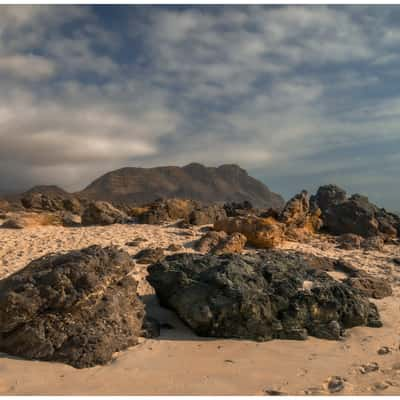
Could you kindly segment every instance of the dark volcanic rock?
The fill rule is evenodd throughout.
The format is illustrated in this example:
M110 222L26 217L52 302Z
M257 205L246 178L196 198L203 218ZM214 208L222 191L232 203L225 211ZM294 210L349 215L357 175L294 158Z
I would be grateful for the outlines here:
M170 256L158 263L150 266L148 280L155 289L162 305L172 309L199 335L204 336L266 340L274 338L297 339L305 339L307 334L322 338L339 339L344 329L359 325L382 326L376 306L358 291L345 284L336 281L327 274L308 265L307 261L301 256L282 252L265 252L257 255L240 255L232 254L220 256L206 255L181 254Z
M344 202L346 199L346 191L339 187L335 185L329 185L321 186L318 190L315 196L311 196L310 202L321 209L323 213L330 208Z
M346 192L334 185L328 185L319 188L317 194L312 197L311 201L315 207L319 207L322 211L322 217L325 230L332 234L339 235L347 233L352 233L364 237L381 236L386 239L393 238L400 235L400 217L383 209L378 207L369 201L366 196L355 194L349 198L346 198Z
M109 203L101 201L90 202L86 208L82 216L82 224L87 226L92 225L109 225L117 223L125 223L129 221L129 217L124 213L118 209L113 206Z
M0 351L10 354L31 359L47 360L64 362L78 368L88 367L109 362L114 352L119 351L137 343L137 338L141 333L144 308L136 293L137 283L132 276L127 275L134 266L129 254L113 247L103 248L95 245L82 250L70 252L66 254L45 256L28 264L24 269L0 281Z
M134 257L139 264L148 264L155 263L161 260L164 256L164 250L161 248L147 248L149 249L144 249L138 252Z

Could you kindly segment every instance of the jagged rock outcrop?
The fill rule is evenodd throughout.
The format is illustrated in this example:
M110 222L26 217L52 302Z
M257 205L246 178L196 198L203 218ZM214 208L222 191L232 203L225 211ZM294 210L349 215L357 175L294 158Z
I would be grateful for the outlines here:
M376 327L381 326L378 310L361 292L331 278L328 274L313 267L300 255L281 252L267 252L254 255L243 255L231 254L222 256L183 254L173 255L149 267L148 281L154 287L162 305L176 311L180 318L200 336L269 340L274 338L291 339L304 339L309 335L329 339L339 339L345 329L360 325Z
M126 223L130 220L128 216L124 213L118 209L113 206L109 203L101 201L95 201L88 204L83 213L82 218L82 224L87 226L92 225L109 225L117 223Z
M249 201L256 207L271 208L281 208L284 202L281 196L270 191L266 185L248 175L246 171L236 165L222 165L218 167L206 167L197 163L192 163L183 167L172 166L168 167L142 168L124 168L110 172L98 178L82 191L78 193L79 197L102 201L144 204L150 203L159 198L178 198L199 201L205 204L212 203L238 202Z
M88 367L109 362L114 352L122 350L137 343L138 337L141 333L144 314L144 307L136 293L137 283L133 277L128 274L134 266L129 254L114 247L102 248L97 245L85 249L62 254L45 256L30 263L22 270L0 281L0 351L25 358L63 362L78 368Z
M312 203L311 202L307 191L302 191L287 202L283 210L276 217L277 220L285 225L285 234L286 238L291 240L302 241L311 235L319 231L323 225L321 217L321 210Z
M236 232L243 234L247 239L248 243L257 248L261 248L266 249L275 247L283 242L285 229L284 225L271 218L261 218L253 216L249 216L247 217L232 217L219 220L214 223L214 230L219 231L223 231L229 234L232 234Z
M322 217L325 230L332 234L339 235L347 233L352 233L365 237L382 236L384 239L393 238L400 235L400 217L395 214L388 212L384 208L379 208L368 200L366 196L355 194L347 199L345 191L333 185L328 185L319 188L317 194L312 198L312 202L322 210Z
M195 243L195 249L200 252L205 253L221 254L228 253L241 253L243 250L247 240L245 236L240 233L236 232L229 235L225 232L209 231Z

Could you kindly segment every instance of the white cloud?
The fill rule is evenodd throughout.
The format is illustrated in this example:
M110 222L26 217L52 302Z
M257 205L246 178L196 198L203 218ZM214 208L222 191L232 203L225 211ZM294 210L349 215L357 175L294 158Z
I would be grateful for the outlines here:
M54 74L56 70L54 63L46 58L33 55L25 55L15 54L17 55L0 56L0 76L4 75L7 77L11 76L16 78L20 78L30 80L39 80L51 78Z

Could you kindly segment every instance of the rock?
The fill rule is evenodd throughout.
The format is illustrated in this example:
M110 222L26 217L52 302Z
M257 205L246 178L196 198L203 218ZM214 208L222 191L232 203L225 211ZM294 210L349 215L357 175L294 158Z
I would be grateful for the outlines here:
M76 198L68 198L63 200L63 208L71 213L76 215L80 215L82 212L82 205L80 201Z
M386 355L391 353L391 349L387 346L384 346L379 349L378 349L377 353L380 355Z
M367 197L357 194L347 198L344 190L332 185L319 187L317 194L310 199L314 207L319 207L322 212L322 217L325 230L335 235L339 235L347 233L352 233L364 237L381 236L387 239L394 238L400 235L400 217L383 209L378 207L370 202Z
M8 218L1 226L1 228L12 229L24 229L26 225L25 224L23 219L19 218Z
M62 225L66 227L77 227L81 226L82 220L81 216L67 212L68 213L64 213L62 217Z
M189 217L189 222L194 225L204 225L213 224L218 221L226 218L226 213L224 208L217 205L213 205L193 210Z
M363 374L368 374L366 373L374 372L379 370L379 366L376 362L372 362L361 366L360 368L360 372Z
M148 210L140 215L139 216L139 222L149 224L161 224L173 220L183 219L184 221L188 221L191 213L199 204L192 200L188 200L176 199L172 198L170 199L160 199L154 202L148 206Z
M202 253L208 253L210 252L217 247L219 243L227 238L227 233L223 231L209 231L203 236L198 240L195 242L194 246L195 250L196 250Z
M377 382L372 385L372 390L375 391L382 391L387 389L390 385L386 382Z
M324 223L325 228L331 233L336 234L353 233L363 237L377 236L379 232L379 224L375 217L375 207L369 202L367 197L358 195L354 195L344 202L338 204L326 210L323 215Z
M330 185L321 186L317 191L316 195L311 197L310 201L313 205L313 207L319 207L323 213L332 207L342 203L346 200L346 192L341 188L335 185L330 184Z
M376 299L381 299L388 296L392 296L392 289L390 284L386 280L368 275L369 274L360 274L356 277L350 277L343 282L347 284L353 288L361 291L365 296L370 297Z
M126 246L135 247L139 245L140 243L147 242L148 240L144 238L137 238L131 241L126 242L125 244Z
M22 270L0 281L0 351L23 358L63 362L78 368L88 367L109 362L114 352L122 350L137 343L138 336L141 332L144 308L136 293L137 283L132 276L126 275L135 267L129 255L114 247L102 248L97 245L82 250L42 257L30 263Z
M227 236L224 240L220 241L217 245L212 251L214 254L235 253L241 253L243 250L247 240L245 236L240 233L236 232Z
M9 211L10 209L10 205L8 201L3 199L0 199L0 212L4 213L5 212Z
M82 224L86 226L95 225L109 225L117 223L125 223L129 221L129 219L127 215L110 204L110 203L102 201L95 201L88 204L82 215Z
M278 390L272 389L265 389L264 392L266 395L271 396L288 396L288 394L284 392Z
M147 316L146 317L143 321L142 337L143 336L147 338L156 338L160 336L160 323L154 318Z
M393 258L392 261L394 264L400 266L400 258Z
M359 249L361 248L361 243L363 239L361 236L354 234L350 233L346 233L338 237L337 240L339 244L339 248L346 250L350 250Z
M289 226L300 227L304 228L305 227L309 228L313 232L319 230L322 225L322 221L318 219L320 215L320 210L316 210L312 213L310 208L310 204L309 197L307 191L302 191L287 202L284 208L278 218L279 221Z
M207 233L195 243L195 249L203 253L207 253L209 252L214 254L233 253L239 253L243 251L245 245L247 240L245 236L241 234L236 232L230 235L229 235L222 231L218 232L214 231L211 231Z
M181 251L185 249L184 248L181 244L176 244L172 243L174 244L169 245L166 250L168 251L175 252Z
M229 234L236 232L243 234L247 239L248 243L258 248L263 248L265 249L275 247L281 243L282 243L284 236L284 225L271 218L264 219L262 218L251 216L246 217L233 217L221 220L215 222L214 227L215 231L223 231Z
M339 392L343 390L345 386L345 382L343 378L338 376L333 376L328 379L327 388L330 393L335 393Z
M8 219L2 224L1 228L16 229L21 229L31 227L54 225L58 226L62 224L61 216L55 213L41 212L20 212L16 213L8 213Z
M370 237L363 240L361 244L361 246L364 250L373 251L383 251L384 247L384 240L379 236L373 236L375 237Z
M134 257L139 264L148 264L155 263L161 260L164 256L164 250L161 248L147 248L149 249L144 249L138 252Z
M244 201L240 203L236 202L229 202L224 204L224 209L227 217L245 216L254 211L253 205L248 201Z
M359 325L378 327L381 323L376 306L368 301L360 292L332 278L324 272L313 268L301 255L275 251L249 255L228 254L222 255L177 254L167 257L163 260L149 267L147 280L155 289L161 305L176 311L180 318L200 336L269 340L274 338L291 339L304 339L309 335L329 339L338 339L342 336L344 329ZM309 290L303 290L303 281L313 281L313 287Z

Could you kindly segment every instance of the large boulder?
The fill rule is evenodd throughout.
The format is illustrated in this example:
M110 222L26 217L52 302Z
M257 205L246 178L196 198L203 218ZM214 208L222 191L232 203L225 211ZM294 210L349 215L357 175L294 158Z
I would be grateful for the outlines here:
M218 205L212 205L210 206L206 206L201 208L197 208L190 213L189 218L189 223L195 225L203 225L214 224L215 222L226 218L226 212L224 208Z
M117 223L124 223L129 222L129 217L124 213L107 202L101 201L93 201L95 202L90 202L84 211L82 217L82 224L87 226L92 225L109 225Z
M0 351L13 355L31 359L58 361L66 363L78 368L88 367L109 362L114 352L122 350L137 343L138 337L141 333L144 308L136 293L137 283L133 277L127 274L135 267L129 254L114 247L102 248L98 246L92 246L83 250L60 254L45 256L30 263L22 270L0 281Z
M329 339L338 339L342 336L344 329L360 325L375 327L381 326L378 310L361 292L331 278L328 274L309 265L306 259L300 255L281 252L265 252L260 254L246 255L229 254L220 256L212 255L179 254L168 257L162 261L149 267L148 281L154 287L162 305L176 311L180 318L200 336L269 340L274 338L289 339L304 339L309 335Z
M357 194L352 195L350 198L346 198L346 192L334 185L328 185L319 188L316 195L312 197L311 202L314 206L321 208L324 229L330 233L337 235L352 233L364 237L381 236L385 239L395 238L400 235L400 217L383 209L378 207L369 201L368 197Z
M219 231L223 231L229 234L236 232L243 234L247 239L248 243L257 248L262 248L266 249L275 247L283 242L285 226L272 218L261 218L253 216L249 216L247 217L234 217L218 220L214 224L214 230Z

